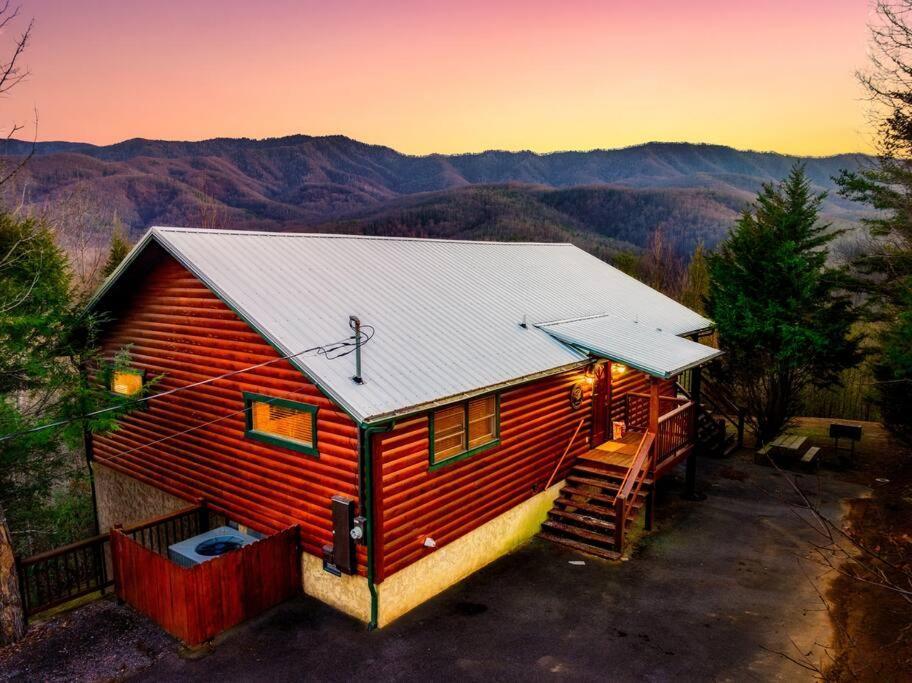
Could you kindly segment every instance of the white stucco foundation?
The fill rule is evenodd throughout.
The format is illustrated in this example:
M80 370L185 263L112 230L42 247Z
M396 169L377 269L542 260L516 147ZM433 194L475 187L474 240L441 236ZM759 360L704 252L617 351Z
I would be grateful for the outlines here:
M394 574L377 585L378 597L378 626L384 626L495 560L520 546L538 532L564 483L560 482ZM320 558L305 553L302 558L302 572L304 592L365 623L370 621L371 602L367 579L361 576L335 576L324 570Z

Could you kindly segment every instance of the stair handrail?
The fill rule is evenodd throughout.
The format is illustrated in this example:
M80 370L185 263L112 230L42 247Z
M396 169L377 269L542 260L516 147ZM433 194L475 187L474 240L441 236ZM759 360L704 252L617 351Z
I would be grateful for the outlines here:
M703 386L710 390L701 392L701 399L697 409L705 414L707 411L703 404L707 404L736 429L738 448L743 445L746 410L738 406L731 398L724 394L717 383L711 380L703 379ZM676 382L676 389L692 400L692 393L679 382ZM720 410L720 403L723 404Z
M689 400L677 396L661 395L658 397L660 401L670 401L680 403ZM638 398L647 399L651 398L650 394L630 391L626 395L632 396ZM678 384L678 385L679 390L684 388ZM685 389L684 393L687 393Z
M628 500L634 500L638 494L648 473L654 469L655 461L653 444L655 440L655 434L651 432L645 432L639 443L632 465L628 470L619 488L615 501L615 547L618 552L622 552L624 540L624 535Z
M550 486L568 452L569 452L586 418L582 418L576 428L561 457L558 461L544 488L547 490Z

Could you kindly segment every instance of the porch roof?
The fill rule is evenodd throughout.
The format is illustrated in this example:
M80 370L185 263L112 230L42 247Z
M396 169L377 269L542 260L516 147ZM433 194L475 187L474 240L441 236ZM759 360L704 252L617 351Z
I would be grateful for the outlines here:
M684 338L656 326L652 323L626 319L611 315L598 315L568 320L539 323L538 327L560 341L595 355L619 362L657 377L667 379L685 370L705 363L722 354L720 350Z

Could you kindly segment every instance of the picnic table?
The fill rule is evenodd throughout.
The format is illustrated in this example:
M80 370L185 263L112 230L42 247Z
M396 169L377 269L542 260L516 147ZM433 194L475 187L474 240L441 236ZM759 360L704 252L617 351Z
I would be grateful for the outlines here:
M807 437L795 435L781 435L771 442L774 451L783 455L798 455L802 450L807 441Z
M819 464L818 457L821 450L817 447L806 448L808 441L807 437L796 435L780 435L758 451L756 461L760 463L765 463L767 454L774 459L780 458L791 461L800 459L801 465L811 469L816 469Z

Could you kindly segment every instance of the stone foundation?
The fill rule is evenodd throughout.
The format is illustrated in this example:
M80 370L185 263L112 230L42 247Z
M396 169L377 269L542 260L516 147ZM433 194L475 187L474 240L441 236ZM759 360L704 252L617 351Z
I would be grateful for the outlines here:
M94 461L92 467L95 483L99 528L104 534L117 523L127 526L141 522L150 518L170 513L186 507L192 503L171 495Z

